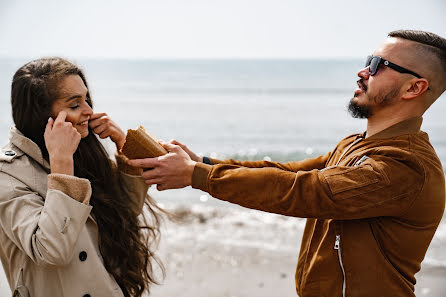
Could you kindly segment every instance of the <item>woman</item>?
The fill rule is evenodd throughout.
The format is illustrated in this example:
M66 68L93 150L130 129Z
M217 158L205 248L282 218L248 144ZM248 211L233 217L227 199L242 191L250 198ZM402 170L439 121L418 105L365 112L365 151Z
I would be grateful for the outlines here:
M152 261L162 266L155 256L152 245L157 242L159 235L159 217L155 210L159 210L147 194L147 186L140 177L140 171L127 165L125 158L119 152L125 141L125 133L104 113L94 113L88 86L83 72L76 66L62 58L45 58L29 62L18 70L14 76L11 91L12 112L15 125L10 132L10 142L0 152L0 257L14 296L92 296L141 296L155 281ZM102 138L110 138L117 146L116 163L111 161L95 134ZM145 203L147 211L141 212ZM148 213L151 218L146 218L144 213Z

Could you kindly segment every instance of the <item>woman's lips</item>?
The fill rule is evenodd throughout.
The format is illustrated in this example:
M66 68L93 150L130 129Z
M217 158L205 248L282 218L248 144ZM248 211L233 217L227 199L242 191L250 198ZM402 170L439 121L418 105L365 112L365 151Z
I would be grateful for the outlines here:
M88 120L78 123L78 125L83 126L88 126Z

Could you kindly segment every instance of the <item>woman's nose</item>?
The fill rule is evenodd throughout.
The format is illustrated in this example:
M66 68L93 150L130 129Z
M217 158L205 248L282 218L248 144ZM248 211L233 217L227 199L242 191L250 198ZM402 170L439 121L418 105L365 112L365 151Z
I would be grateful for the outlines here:
M85 101L84 103L83 112L86 115L92 115L93 113L93 111L91 107L88 103L88 102Z

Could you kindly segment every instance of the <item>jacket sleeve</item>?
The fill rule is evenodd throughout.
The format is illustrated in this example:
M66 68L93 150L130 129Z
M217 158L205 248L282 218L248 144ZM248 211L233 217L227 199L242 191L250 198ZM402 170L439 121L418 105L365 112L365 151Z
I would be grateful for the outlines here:
M371 217L396 215L401 214L410 207L418 192L420 192L424 182L424 170L422 166L415 158L408 156L404 161L383 156L375 156L368 159L360 165L356 167L335 166L320 170L316 169L294 172L287 171L277 168L248 168L235 165L210 165L198 163L193 171L192 186L210 193L213 197L254 209L291 216L311 218L342 219L355 219Z
M3 230L19 249L26 253L37 265L48 266L64 266L71 262L79 235L91 211L92 207L76 200L59 190L49 188L44 199L26 185L8 174L0 172L0 223ZM88 199L91 194L91 188L88 180L71 177L76 182L79 199L84 200Z
M237 161L232 159L222 160L214 159L210 159L213 165L218 164L222 164L235 165L243 167L254 168L262 168L266 167L277 168L284 170L295 172L304 170L305 171L316 169L320 169L324 168L326 163L330 157L331 153L326 154L315 158L311 158L305 159L301 161L295 161L286 163L282 163L267 161Z
M129 198L129 202L134 213L137 215L141 214L146 199L149 186L145 182L141 177L142 170L141 169L130 166L126 163L127 159L124 155L117 153L115 155L118 168L121 188L124 192L125 195Z

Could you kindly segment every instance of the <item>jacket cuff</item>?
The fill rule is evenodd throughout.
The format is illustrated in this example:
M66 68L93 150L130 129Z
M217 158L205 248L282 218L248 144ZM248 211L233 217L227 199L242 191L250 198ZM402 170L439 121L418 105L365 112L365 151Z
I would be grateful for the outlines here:
M57 190L62 192L69 196L75 200L84 204L88 205L89 203L92 192L91 187L89 180L83 178L79 178L74 176L62 174L48 174L48 190Z
M197 162L194 168L194 170L192 176L192 187L198 189L208 192L209 188L208 183L208 177L213 167L214 166L206 164L198 162Z
M217 159L211 158L209 158L210 161L212 165L217 164L219 164L223 162L223 161Z
M128 165L127 162L129 160L125 155L118 151L118 152L115 153L116 162L118 167L118 170L127 174L137 176L141 176L142 172L142 168L138 168Z

